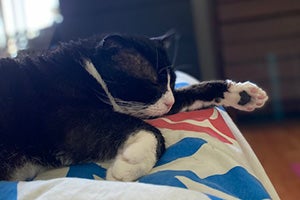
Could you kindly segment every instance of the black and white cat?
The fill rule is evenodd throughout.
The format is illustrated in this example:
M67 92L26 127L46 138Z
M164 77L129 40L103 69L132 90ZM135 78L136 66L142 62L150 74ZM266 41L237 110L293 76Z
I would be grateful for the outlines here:
M30 53L24 52L15 59L5 58L0 60L0 180L24 180L32 178L43 169L52 168L95 161L111 160L111 165L107 171L107 180L113 180L132 181L148 173L165 150L164 139L159 130L142 120L174 113L199 109L216 105L230 106L240 110L251 111L258 107L262 107L268 98L265 92L260 88L251 82L237 83L230 81L212 81L204 82L177 90L174 89L175 75L165 49L172 35L166 35L155 38L151 38L112 34L101 38L95 37L62 44L54 50L37 53Z

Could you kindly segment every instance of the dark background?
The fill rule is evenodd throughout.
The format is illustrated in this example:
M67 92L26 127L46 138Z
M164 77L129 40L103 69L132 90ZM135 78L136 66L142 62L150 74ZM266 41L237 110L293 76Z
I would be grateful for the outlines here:
M95 34L116 32L121 33L145 35L151 37L162 35L169 30L174 29L180 34L181 38L178 45L179 52L176 60L177 68L183 70L200 78L200 73L197 55L197 50L193 25L193 18L191 8L189 1L181 0L121 0L107 1L91 0L87 1L77 0L61 0L60 3L61 14L63 15L64 19L63 23L58 26L52 42L59 41L63 41L79 37L87 37Z

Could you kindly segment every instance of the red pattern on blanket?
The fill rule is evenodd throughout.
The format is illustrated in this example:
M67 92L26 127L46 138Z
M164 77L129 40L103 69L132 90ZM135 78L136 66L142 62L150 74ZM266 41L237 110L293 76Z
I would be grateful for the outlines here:
M173 115L151 120L147 120L147 122L154 126L158 128L167 128L173 130L178 130L193 131L208 134L216 138L225 143L233 144L230 141L218 133L219 132L235 140L235 138L218 110L213 108L208 108L210 109L205 109L196 111L188 112L183 112ZM203 124L207 124L207 126L199 126L199 124L193 124L192 121L202 122ZM189 119L186 121L182 121L182 119ZM209 127L209 122L213 126Z

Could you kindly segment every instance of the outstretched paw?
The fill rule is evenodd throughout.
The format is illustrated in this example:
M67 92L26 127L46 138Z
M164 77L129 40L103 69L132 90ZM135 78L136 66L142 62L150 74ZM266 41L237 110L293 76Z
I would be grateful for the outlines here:
M266 92L255 84L248 81L246 82L241 83L237 83L230 81L228 81L229 86L228 87L228 92L225 93L224 96L223 104L226 106L230 106L240 110L247 111L252 111L263 106L268 99Z
M153 134L146 131L140 131L134 135L129 138L124 145L124 146L118 153L115 159L107 171L106 178L107 180L122 181L133 181L146 174L149 173L155 164L157 159L156 154L157 140Z

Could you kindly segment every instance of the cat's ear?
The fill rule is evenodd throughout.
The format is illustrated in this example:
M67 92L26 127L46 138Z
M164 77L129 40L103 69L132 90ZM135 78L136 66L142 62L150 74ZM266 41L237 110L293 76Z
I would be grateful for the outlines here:
M179 34L175 31L177 30L172 29L170 30L163 35L161 36L150 38L152 40L158 42L166 49L170 48L175 41L179 39Z
M125 40L121 35L115 34L112 34L105 36L100 43L99 47L100 46L104 48L120 47L124 46Z

